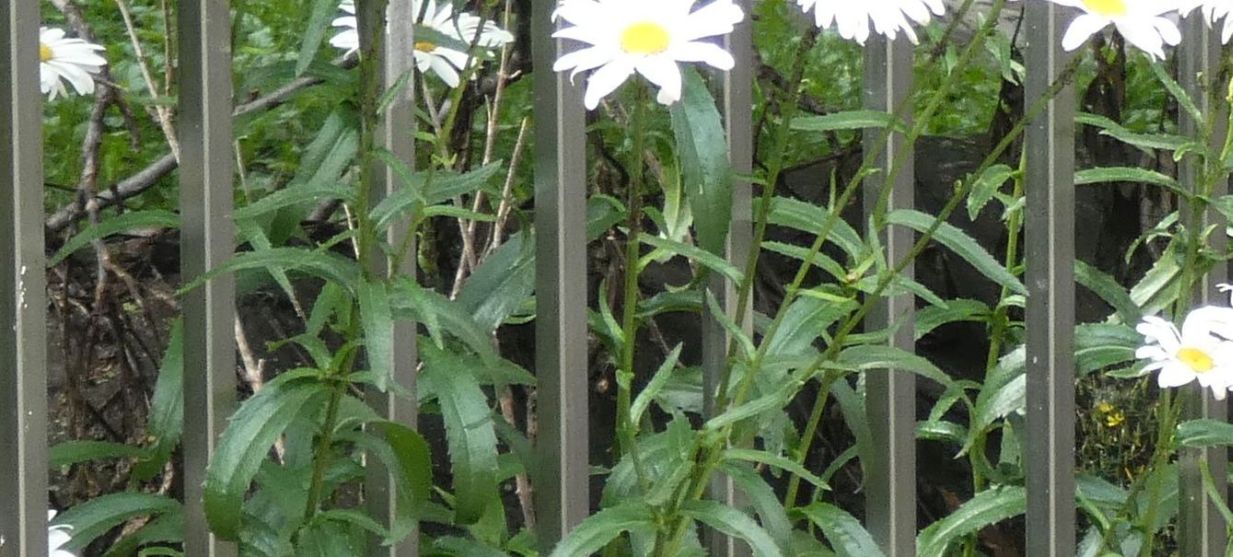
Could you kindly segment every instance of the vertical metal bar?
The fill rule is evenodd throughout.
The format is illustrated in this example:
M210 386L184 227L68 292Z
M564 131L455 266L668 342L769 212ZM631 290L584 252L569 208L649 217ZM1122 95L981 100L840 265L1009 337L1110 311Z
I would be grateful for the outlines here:
M0 315L0 448L0 551L0 555L37 555L47 552L47 412L42 147L42 100L39 87L39 6L37 0L3 0L0 7L0 108L4 113L0 120L0 232L5 238L0 245Z
M413 57L415 6L413 0L388 0L384 14L374 13L374 2L361 3L357 13L363 53L374 52L368 47L374 44L381 59L380 76L383 92L393 87L405 76L411 76L385 110L376 132L375 145L387 150L410 168L414 167L415 158L414 143L414 64ZM389 363L396 383L410 392L410 396L397 396L393 393L370 389L367 394L368 401L386 419L415 428L418 410L415 397L417 356L415 323L399 320L394 325L393 361ZM365 497L371 515L387 526L392 526L398 514L395 478L378 460L372 459L366 463ZM415 276L415 242L407 221L392 224L384 238L390 246L403 246L405 237L410 255L402 258L398 269L390 269L392 261L376 253L368 263L376 276ZM404 186L395 171L384 163L374 162L370 199L374 205ZM413 557L419 554L418 532L414 529L401 543L385 546L374 542L370 547L370 556ZM384 35L380 41L374 41L373 33L379 26L373 25L373 18L385 16Z
M916 517L915 412L915 375L888 369L872 371L866 375L866 409L873 439L874 455L872 462L862 463L866 470L867 516L870 532L888 557L915 556ZM892 41L875 34L866 45L864 56L865 106L871 109L893 113L907 98L912 86L913 46L904 36ZM902 133L887 134L883 129L871 129L864 134L866 152L872 151L883 136L887 137L876 165L882 171L867 180L864 191L864 209L867 221L880 201L879 195L886 178L894 175L886 205L887 210L914 208L914 152ZM870 331L894 326L890 345L912 353L915 347L915 299L910 293L884 298L864 321ZM909 253L915 240L913 231L905 227L889 227L880 234L888 264L893 264ZM902 271L907 278L914 278L914 268L910 266Z
M738 175L749 175L752 171L754 153L752 111L753 59L751 0L737 0L747 16L724 40L724 45L737 61L735 67L723 75L723 108L732 170ZM703 319L701 340L704 384L704 411L707 416L713 415L713 396L726 366L730 339L717 320L708 315ZM736 265L744 265L750 251L753 233L751 184L746 181L733 181L731 219L725 247L725 259ZM744 543L711 529L706 529L706 541L710 555L718 557L734 557L748 555L751 551ZM708 286L727 314L735 317L738 301L737 285L714 273L709 279ZM736 507L744 504L731 479L724 474L716 474L709 488L709 498ZM747 334L752 334L752 296L740 325Z
M567 75L551 73L553 63L565 50L561 41L550 38L555 29L552 16L557 0L533 0L532 23L532 61L541 74L534 83L535 168L536 311L536 363L539 431L536 446L539 462L535 488L535 505L539 541L547 550L587 516L589 508L587 341L586 251L585 122L581 88L571 83Z
M1219 493L1227 493L1228 450L1222 446L1208 449L1183 449L1179 455L1180 493L1178 542L1180 555L1203 557L1224 555L1227 535L1219 509L1206 498L1201 472L1201 459L1206 458ZM1223 143L1227 115L1220 102L1214 102L1224 90L1219 81L1221 47L1217 34L1209 28L1198 9L1181 24L1187 40L1178 46L1179 83L1192 97L1214 127L1212 141L1218 151ZM1193 384L1184 391L1183 417L1224 420L1228 417L1225 401L1215 401L1209 390ZM1200 302L1211 303L1216 296L1215 284L1225 282L1228 276L1227 267L1218 265L1199 281ZM1202 165L1195 157L1186 157L1179 169L1179 176L1184 187L1192 191L1200 185ZM1190 209L1184 204L1180 213L1185 216L1188 227L1217 224L1223 226L1224 219L1218 211L1209 210L1202 222L1191 222ZM1185 111L1181 111L1181 133L1192 138L1208 123L1194 121ZM1212 234L1210 241L1214 250L1223 251L1227 242L1226 234ZM1213 189L1210 196L1217 198L1228 193L1228 181L1222 180Z
M1074 242L1074 86L1066 86L1030 124L1025 136L1026 174L1026 216L1025 220L1027 299L1026 315L1027 387L1027 451L1033 461L1026 471L1027 505L1026 544L1028 556L1059 557L1075 554L1074 411ZM1043 1L1026 4L1027 37L1025 99L1029 107L1045 96L1070 59L1060 46L1067 15L1060 6Z
M179 3L180 132L181 154L180 168L181 262L183 281L190 281L227 261L234 253L234 233L231 218L233 199L231 41L231 20L228 0L185 0ZM235 403L234 282L230 275L222 275L187 293L183 299L184 343L184 418L185 554L197 556L236 555L235 545L216 539L208 530L202 507L204 473Z

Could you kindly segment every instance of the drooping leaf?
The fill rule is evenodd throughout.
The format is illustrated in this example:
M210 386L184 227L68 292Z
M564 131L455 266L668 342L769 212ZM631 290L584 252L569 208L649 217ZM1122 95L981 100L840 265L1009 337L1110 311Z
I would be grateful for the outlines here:
M682 99L670 107L671 120L687 196L694 219L699 245L711 254L722 255L732 214L732 172L729 160L726 135L716 103L701 76L694 69L685 69Z
M179 443L183 426L183 329L181 320L177 319L172 323L167 347L162 360L155 386L147 421L147 435L154 440L147 459L136 463L132 472L134 480L143 481L152 478L162 471L163 467Z
M917 541L918 555L945 555L947 547L959 538L978 531L990 525L1024 513L1026 509L1026 493L1023 487L1016 486L1002 486L988 489L980 492L949 515L925 528L918 536Z
M744 540L758 557L781 557L782 553L769 534L748 515L732 507L708 500L687 501L682 509L682 513L727 535Z
M284 247L266 250L240 253L220 266L197 278L182 288L181 292L189 291L202 285L208 280L225 273L249 269L264 269L275 267L291 271L298 271L344 285L353 285L358 283L360 275L359 268L355 262L332 252L294 247Z
M969 263L979 272L1001 286L1005 286L1015 293L1026 295L1027 291L1023 284L970 236L955 226L943 222L938 224L933 236L933 240L946 247ZM914 210L901 209L888 213L887 220L889 224L906 226L923 233L935 225L936 217Z
M1142 312L1126 290L1111 276L1080 260L1075 259L1075 276L1076 282L1084 286L1099 296L1113 308L1121 318L1123 323L1136 324L1142 317Z
M334 13L337 9L337 3L333 0L313 0L307 23L305 27L294 75L299 76L303 74L315 57Z
M143 228L179 228L180 220L178 215L168 211L155 209L151 210L132 211L116 216L111 216L102 220L97 224L93 224L70 238L47 263L47 267L54 267L65 260L71 254L97 240L126 231Z
M496 485L497 467L497 441L487 397L469 370L434 366L424 368L421 378L436 396L445 427L455 491L455 522L461 524L471 524L481 518L487 505L499 503Z
M468 278L456 300L469 311L477 325L488 332L494 330L529 299L534 291L535 273L535 254L524 241L524 233L514 235L485 258Z
M393 379L394 349L393 345L394 328L390 305L389 295L384 282L365 280L358 285L357 299L363 331L368 365L375 375L375 386L383 392L389 389L390 384Z
M632 500L613 507L606 508L586 518L574 529L554 548L549 557L577 557L591 555L625 532L637 529L642 530L653 530L655 526L651 508L641 501Z
M50 466L58 468L80 463L98 460L138 458L147 454L143 448L116 442L89 440L68 440L51 447L49 453Z
M842 509L823 502L817 502L797 510L822 530L831 546L839 557L879 557L884 555L872 537L859 521Z
M1177 426L1178 442L1183 446L1201 448L1228 445L1233 445L1233 424L1210 419L1196 419L1184 421Z
M791 129L808 132L824 132L844 130L857 131L874 128L889 128L894 124L895 131L906 131L901 122L894 122L892 115L884 111L866 110L850 110L822 115L805 115L796 117L791 124Z
M287 379L288 375L283 375L267 384L251 398L245 401L235 414L220 440L214 457L206 471L204 503L206 517L213 532L224 540L238 540L242 517L241 508L245 494L270 448L302 408L324 399L329 390L322 384L300 376Z
M142 492L121 492L103 495L89 500L75 506L56 516L53 525L68 525L72 527L72 538L67 548L71 550L78 551L88 545L95 539L132 518L140 516L155 516L179 510L180 504L170 497Z

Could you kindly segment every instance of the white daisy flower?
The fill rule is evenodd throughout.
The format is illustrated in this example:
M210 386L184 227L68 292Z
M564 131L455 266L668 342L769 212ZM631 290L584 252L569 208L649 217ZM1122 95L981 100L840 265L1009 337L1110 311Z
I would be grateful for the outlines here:
M48 557L75 557L75 555L67 550L61 548L70 542L71 538L70 532L72 527L68 525L58 525L56 526L50 526L48 530L48 538L49 548ZM51 509L48 513L48 523L50 524L57 512Z
M1176 24L1168 15L1178 10L1180 4L1175 0L1049 0L1056 4L1078 8L1084 12L1071 22L1063 38L1062 47L1069 52L1075 50L1090 37L1111 25L1130 43L1155 59L1163 59L1165 55L1163 48L1164 44L1177 45L1181 40L1181 34Z
M1202 8L1203 17L1212 27L1220 20L1224 19L1221 41L1226 44L1233 38L1233 17L1229 17L1233 10L1233 0L1191 0L1178 9L1182 16L1186 16L1196 8Z
M554 65L554 71L572 70L571 75L594 69L587 81L584 103L588 109L594 109L602 98L612 92L636 72L659 87L658 102L671 105L681 97L682 77L677 62L702 62L721 70L729 70L736 64L731 54L718 45L701 39L729 34L744 17L743 11L731 0L716 0L694 11L695 0L564 0L553 15L573 25L555 32L553 37L576 40L591 45L560 57Z
M75 38L65 38L65 32L57 28L40 27L39 45L41 92L49 95L49 101L69 94L63 82L68 81L77 93L82 95L91 94L96 90L92 74L98 73L107 62L95 52L104 51L104 47Z
M842 38L864 45L870 33L870 24L877 33L892 39L902 30L914 45L919 42L909 20L921 25L927 24L933 16L943 16L945 8L942 0L866 0L849 2L844 0L796 0L804 12L813 9L816 26L825 29L834 25Z
M489 21L480 28L481 18L469 13L461 12L455 16L451 2L442 2L439 7L436 0L428 0L424 25L445 36L460 43L469 45L475 43L477 47L486 50L497 48L514 40L512 35ZM464 51L439 45L427 40L417 40L413 51L418 71L425 74L430 70L450 87L457 87L460 81L459 72L468 68L468 63L474 58ZM350 15L335 18L331 25L344 29L330 39L330 45L346 50L346 56L359 50L358 22L355 13L355 6L352 0L344 0L339 8ZM412 3L411 11L418 15L421 6L418 0Z
M1145 337L1145 344L1136 351L1136 358L1150 360L1144 371L1159 370L1158 383L1161 388L1179 387L1197 379L1202 388L1211 388L1216 399L1223 400L1233 384L1233 342L1228 341L1233 338L1233 308L1206 306L1192 311L1187 315L1180 332L1172 323L1155 316L1147 316L1135 329Z

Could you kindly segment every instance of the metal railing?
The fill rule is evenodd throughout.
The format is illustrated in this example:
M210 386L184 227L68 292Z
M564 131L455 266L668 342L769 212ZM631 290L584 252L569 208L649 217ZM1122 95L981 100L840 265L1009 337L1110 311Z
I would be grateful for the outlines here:
M536 372L538 379L538 466L533 467L538 534L547 545L560 538L590 513L586 347L586 176L585 119L580 85L546 70L567 46L551 37L556 0L534 0L532 30L535 80ZM0 345L0 556L39 556L46 546L47 428L41 126L42 103L38 88L38 0L4 0L0 5L0 108ZM1075 550L1074 255L1075 94L1069 88L1049 102L1027 131L1026 219L1027 443L1027 549L1032 557L1071 555ZM233 255L230 8L228 0L186 0L179 3L180 128L181 253L184 279L200 276ZM205 466L234 403L233 283L223 275L184 297L185 424L183 442L186 495L185 546L188 556L234 556L237 548L210 536L200 503ZM889 557L916 554L915 389L913 375L880 371L868 375L868 407L875 457L867 469L867 518L871 532ZM725 40L739 63L723 79L722 107L729 135L730 157L737 174L749 174L753 158L753 56L749 19ZM1071 56L1061 51L1062 9L1043 1L1026 3L1026 99L1038 98L1050 87ZM1196 451L1182 454L1181 555L1201 557L1223 554L1225 528L1203 496ZM873 38L865 50L866 107L894 111L911 88L914 48L905 42ZM1217 38L1196 17L1186 23L1189 39L1179 50L1183 86L1195 92L1208 88L1194 76L1214 75L1220 51ZM390 0L383 78L387 86L412 67L410 51L394 46L411 44L410 0ZM410 141L398 140L414 124L412 86L387 111L379 142L408 164L414 159ZM912 208L914 176L905 138L893 134L884 147L878 166L906 160L894 183L890 208ZM750 249L752 203L750 184L736 185L728 257L739 265ZM728 340L723 329L707 319L703 334L704 378L714 386L724 364ZM402 323L397 331L396 376L406 387L415 386L414 327ZM868 319L872 327L912 319L913 298L890 297ZM387 473L373 469L366 487L370 504L386 517L393 514ZM415 425L415 402L374 395L371 402L392 419ZM899 260L911 247L913 232L895 227L882 242L888 260ZM733 286L718 279L711 285L726 312L737 310ZM1208 398L1188 415L1224 418L1225 407ZM708 543L717 555L740 555L742 547L715 535ZM401 546L372 549L372 555L417 555L413 537ZM901 327L890 341L901 349L914 349L912 328ZM717 480L711 494L720 500L736 497L731 485ZM377 16L360 12L361 35L371 44L364 21ZM395 185L395 177L384 174L380 196ZM1182 181L1193 180L1194 170L1182 167ZM1227 458L1209 458L1222 471ZM753 0L742 0L747 14Z

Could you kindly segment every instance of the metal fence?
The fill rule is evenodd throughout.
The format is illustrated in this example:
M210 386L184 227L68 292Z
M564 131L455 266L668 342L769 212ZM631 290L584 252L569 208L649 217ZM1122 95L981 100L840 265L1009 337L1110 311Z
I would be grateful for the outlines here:
M40 556L46 547L47 455L44 240L42 195L41 98L38 88L39 0L4 0L0 5L0 107L0 269L0 374L0 556ZM535 82L535 211L537 270L538 473L534 478L539 535L549 545L589 515L585 258L586 177L585 120L580 87L546 70L567 46L550 38L555 0L533 0L533 59L539 75ZM1031 124L1027 133L1026 219L1027 287L1027 455L1027 551L1032 557L1070 555L1075 551L1074 372L1074 91L1066 88ZM186 281L217 266L233 252L230 14L228 0L179 1L181 253ZM200 507L205 466L234 403L233 284L223 276L184 297L185 421L183 447L186 494L185 549L188 556L233 556L236 547L212 538ZM867 467L867 523L889 557L914 555L916 534L915 389L913 375L880 371L869 375L867 397L876 457ZM751 25L747 19L726 41L738 64L723 77L722 103L734 170L748 175L753 157ZM1069 61L1060 47L1063 10L1047 2L1026 2L1026 99L1040 98ZM1213 506L1204 502L1197 450L1182 454L1181 555L1201 557L1223 554L1225 529ZM911 88L914 49L907 42L875 39L865 49L866 105L891 112ZM1183 85L1195 92L1206 86L1196 77L1216 74L1220 49L1217 38L1195 17L1185 23L1188 40L1178 51ZM411 68L411 0L390 0L383 79L388 85ZM405 133L413 124L411 88L388 111L379 142L409 163L414 157ZM752 208L749 184L737 184L727 253L731 261L742 263L750 248ZM703 335L704 377L713 386L724 363L727 339L715 320L707 320ZM407 387L414 387L414 328L404 323L397 332L396 375ZM874 326L911 319L915 300L903 296L888 299L869 319ZM914 198L910 151L893 188L892 208L911 208ZM375 396L372 402L393 419L415 424L415 402ZM370 472L370 504L389 517L394 498L382 496L390 480L381 470ZM889 260L898 260L912 246L913 232L895 228L883 242ZM884 167L908 148L902 136L891 136L878 164ZM734 286L719 279L711 284L726 311L735 311ZM1224 419L1225 407L1209 399L1187 413ZM739 555L740 545L719 537L707 541L717 555ZM416 555L414 540L397 547L374 549L373 554ZM903 326L890 342L912 351L913 331ZM711 495L722 500L734 497L731 486L717 481ZM360 4L361 34L370 33L372 17ZM1210 455L1221 479L1227 458ZM385 173L380 195L397 182ZM1193 180L1195 169L1183 167L1182 181ZM742 0L748 14L753 0Z

